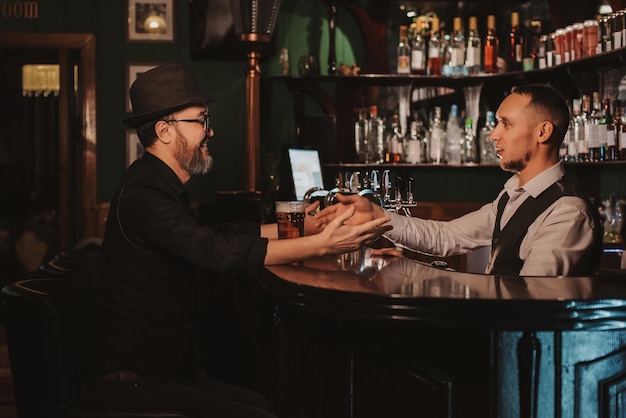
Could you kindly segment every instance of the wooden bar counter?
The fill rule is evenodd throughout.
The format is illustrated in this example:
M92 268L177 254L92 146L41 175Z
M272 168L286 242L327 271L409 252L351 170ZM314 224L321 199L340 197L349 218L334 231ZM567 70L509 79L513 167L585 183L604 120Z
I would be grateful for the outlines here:
M623 417L626 412L621 400L626 392L626 276L570 277L506 277L456 272L405 259L373 258L367 249L353 254L312 260L300 264L267 267L259 280L264 300L272 311L275 327L270 339L274 354L267 367L275 371L274 398L280 416L293 417Z

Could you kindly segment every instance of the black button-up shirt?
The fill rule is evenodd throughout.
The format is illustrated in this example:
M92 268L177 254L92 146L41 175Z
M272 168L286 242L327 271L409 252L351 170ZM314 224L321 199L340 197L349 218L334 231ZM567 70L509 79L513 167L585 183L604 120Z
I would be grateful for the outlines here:
M98 263L93 282L92 343L88 358L88 372L99 374L121 369L131 370L140 374L165 377L181 375L193 368L192 362L198 307L198 280L209 280L215 275L243 273L255 276L262 267L267 247L267 240L260 237L260 225L251 223L223 224L211 228L200 225L191 213L189 199L183 184L165 163L147 151L142 158L131 165L124 176L111 202L102 248L102 255Z

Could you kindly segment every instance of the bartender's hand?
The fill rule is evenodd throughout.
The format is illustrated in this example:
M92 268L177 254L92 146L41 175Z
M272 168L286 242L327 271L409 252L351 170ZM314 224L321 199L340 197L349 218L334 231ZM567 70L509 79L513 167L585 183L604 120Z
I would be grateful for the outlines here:
M351 225L346 222L355 214L355 206L349 206L343 213L339 214L330 222L323 229L320 233L293 239L272 239L268 240L264 264L269 265L284 264L330 254L339 254L354 251L374 241L391 228L391 226L384 225L391 219L385 216L360 224ZM262 225L262 234L270 227L268 225ZM269 235L261 235L270 239Z
M348 206L346 210L336 216L334 220L326 225L324 229L319 235L330 249L329 253L343 253L357 250L361 247L375 241L392 227L385 224L390 220L388 217L382 216L362 223L352 224L348 222L356 213L355 206Z
M345 195L338 193L336 197L338 203L325 208L314 216L315 221L321 228L343 213L351 207L356 209L355 214L344 223L349 224L361 224L379 218L386 216L385 211L379 206L373 203L366 198L358 195Z
M305 211L304 228L304 235L313 235L318 233L323 230L323 226L316 221L314 217L317 212L320 205L320 201L313 201L310 205L306 207Z

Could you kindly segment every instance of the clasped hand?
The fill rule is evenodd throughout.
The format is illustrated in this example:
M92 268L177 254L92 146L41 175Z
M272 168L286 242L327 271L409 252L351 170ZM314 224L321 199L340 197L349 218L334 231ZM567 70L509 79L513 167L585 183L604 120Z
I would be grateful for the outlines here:
M338 192L336 199L338 203L327 207L315 214L313 218L315 227L319 228L324 227L351 208L355 210L354 214L343 222L348 225L359 225L373 220L379 218L386 217L385 211L380 206L376 205L364 197L357 195L344 195Z

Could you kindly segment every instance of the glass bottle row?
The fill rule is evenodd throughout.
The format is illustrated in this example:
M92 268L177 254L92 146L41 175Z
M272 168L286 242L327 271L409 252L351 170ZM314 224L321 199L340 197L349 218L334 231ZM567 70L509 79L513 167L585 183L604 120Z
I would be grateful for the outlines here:
M605 97L601 102L599 92L593 92L592 97L585 95L572 100L571 111L571 117L568 131L561 147L560 156L563 161L570 162L596 162L622 160L626 160L626 121L621 100Z
M593 19L589 19L559 28L550 33L540 34L541 26L533 27L528 31L523 31L519 12L513 11L510 18L509 31L500 51L500 40L496 32L496 17L492 15L487 16L487 33L483 36L479 35L476 16L469 16L467 30L465 30L461 17L453 18L452 30L447 33L441 29L440 19L431 13L416 17L410 26L400 26L400 33L397 51L396 73L441 76L452 76L540 69L549 67L621 48L626 45L626 9ZM503 59L498 59L501 52Z
M430 113L428 124L425 126L417 116L410 119L407 135L402 135L398 113L393 113L387 121L380 117L377 106L370 106L368 110L362 109L356 112L357 116L354 125L355 148L358 161L367 164L389 164L400 163L423 164L475 165L480 164L491 165L498 164L495 146L489 137L495 126L494 112L486 112L484 123L476 136L473 126L475 122L471 119L465 117L456 104L451 106L446 120L443 119L441 106L435 106Z

